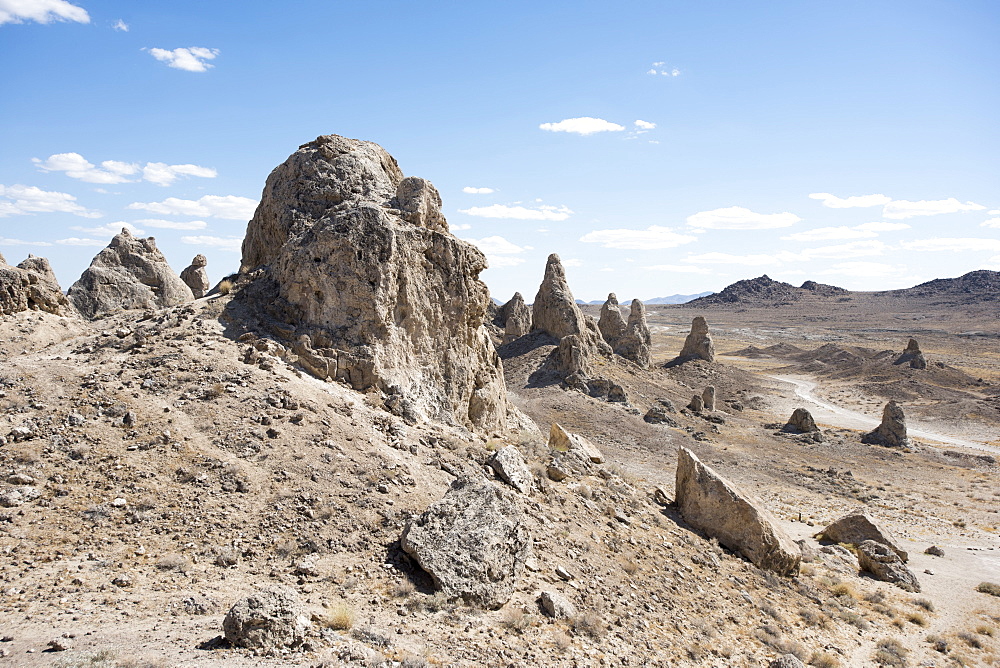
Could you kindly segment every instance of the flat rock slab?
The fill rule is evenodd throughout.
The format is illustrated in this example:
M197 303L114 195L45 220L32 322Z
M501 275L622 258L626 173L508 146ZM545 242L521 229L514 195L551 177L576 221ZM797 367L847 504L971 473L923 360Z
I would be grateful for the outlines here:
M885 545L892 549L904 563L908 560L908 555L889 532L875 522L872 518L862 511L854 511L844 516L827 526L820 534L824 539L832 542L848 544L857 546L866 540L871 540Z
M683 517L691 526L718 540L724 546L740 553L759 567L784 575L797 574L802 553L790 536L780 529L772 516L733 484L702 463L693 453L685 448L679 448L676 478L676 503Z
M513 593L531 550L531 539L517 494L492 483L459 477L441 500L428 507L426 511L407 525L401 537L401 546L432 578L436 587L450 598L462 598L471 603L495 609L507 602Z

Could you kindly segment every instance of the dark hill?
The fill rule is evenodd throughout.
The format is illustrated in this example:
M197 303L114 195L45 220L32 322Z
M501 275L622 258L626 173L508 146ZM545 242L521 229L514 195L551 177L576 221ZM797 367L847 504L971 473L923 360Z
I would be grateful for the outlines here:
M747 306L778 306L790 304L809 294L828 296L846 294L848 291L838 287L807 281L800 288L787 283L773 280L765 274L756 278L739 281L728 286L718 293L690 301L689 305L702 306L739 304Z
M1000 272L985 270L976 270L956 278L944 279L935 279L910 288L891 291L892 295L900 297L947 297L954 298L955 303L966 303L982 301L995 301L1000 300Z

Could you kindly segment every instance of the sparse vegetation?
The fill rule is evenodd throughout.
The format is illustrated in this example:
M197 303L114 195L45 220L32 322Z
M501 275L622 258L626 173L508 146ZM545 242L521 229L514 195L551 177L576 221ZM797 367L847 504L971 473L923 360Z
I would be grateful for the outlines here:
M354 626L356 619L356 614L353 608L345 602L338 602L331 607L324 621L324 625L328 628L335 630L349 630Z
M899 668L907 666L907 657L909 653L898 640L891 638L887 638L880 641L877 646L873 658L878 665Z
M604 632L604 625L600 616L597 612L589 611L576 615L571 621L571 625L574 631L578 634L585 634L593 638L600 638Z
M1000 585L992 582L982 582L976 587L976 591L987 594L994 596L1000 597Z
M234 285L233 281L228 279L223 279L218 285L218 290L221 295L229 295L233 289Z
M157 560L156 566L159 570L166 571L176 571L186 573L191 567L191 560L187 557L180 554L172 553L164 555Z
M826 652L817 650L813 653L808 662L808 665L818 668L840 668L841 664L839 659L835 656Z
M957 637L970 647L977 649L983 649L983 643L980 637L975 634L965 631L960 631L957 635Z

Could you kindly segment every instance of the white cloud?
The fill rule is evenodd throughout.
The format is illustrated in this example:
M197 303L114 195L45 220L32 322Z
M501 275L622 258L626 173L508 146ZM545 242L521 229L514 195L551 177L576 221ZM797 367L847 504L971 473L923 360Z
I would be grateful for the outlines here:
M467 224L449 224L449 230L452 232L461 231L465 231L471 229L473 225Z
M155 214L206 217L212 217L235 220L249 220L252 216L257 205L257 201L247 198L235 196L215 196L207 195L197 200L189 200L170 197L160 202L134 202L128 205L128 209L146 210Z
M880 255L889 247L881 241L873 240L871 241L860 241L837 245L827 246L803 250L800 254L802 259L831 258L845 258Z
M692 266L666 264L641 267L644 269L648 270L684 273L710 274L713 272L707 268Z
M524 258L509 256L491 255L487 255L487 260L490 268L500 268L517 266L525 262Z
M903 267L881 263L862 261L856 261L854 262L845 262L834 264L830 268L816 272L816 275L841 275L853 277L883 277L901 274L907 270Z
M170 67L193 72L205 72L214 65L204 61L213 59L220 53L219 49L199 47L189 47L187 48L178 48L171 50L156 48L151 48L147 51L159 61L164 62Z
M861 230L854 228L841 226L839 227L823 227L796 233L786 236L781 237L782 240L791 241L815 241L848 239L871 238L878 236L874 231Z
M461 190L465 193L470 194L489 194L495 192L494 188L484 187L465 187Z
M141 173L141 179L162 186L170 185L182 176L192 176L204 178L213 178L217 176L216 170L191 164L170 165L159 162L150 162L142 166L138 164L109 160L102 162L99 169L78 153L51 154L45 161L35 158L31 159L42 172L62 171L69 177L92 183L113 184L137 181L128 177Z
M0 0L0 25L7 23L22 23L26 21L33 21L44 24L54 21L70 21L89 24L90 18L86 10L63 0Z
M593 243L599 243L606 248L647 250L671 248L696 241L696 237L689 235L676 233L671 228L659 226L652 226L644 230L623 229L594 230L580 238L580 242Z
M544 220L559 221L566 220L573 212L565 206L542 206L533 209L521 206L510 206L498 204L484 207L474 207L458 211L472 216L492 218L528 220Z
M103 247L107 245L107 240L102 240L96 239L71 237L71 238L60 239L56 240L55 244L74 246L80 246Z
M45 247L53 245L49 242L29 241L0 237L0 246L4 245L11 246L34 246Z
M996 209L998 210L991 210L986 213L991 216L1000 216L1000 209Z
M577 118L565 119L555 123L543 123L539 125L540 129L553 132L563 132L579 134L584 136L600 132L615 132L625 130L624 126L602 119L590 117L581 117Z
M916 201L894 200L886 204L883 210L883 217L893 219L904 219L916 216L926 216L960 212L983 210L987 207L971 202L963 203L953 197L943 200L926 200Z
M103 215L98 212L89 210L76 203L76 198L66 193L42 190L36 187L16 184L9 186L0 185L0 217L37 213L54 212L60 212L69 213L87 218L98 218Z
M522 252L526 249L512 243L500 236L493 236L480 239L464 239L477 246L485 255L500 255L517 254Z
M789 227L802 220L797 215L787 212L772 214L763 214L757 213L743 207L734 206L723 208L697 213L687 218L687 224L694 228L711 229L750 230Z
M685 257L680 261L694 263L729 264L752 266L776 265L786 261L796 261L804 259L799 255L784 251L773 254L759 254L737 255L719 252L713 252Z
M841 198L829 193L813 193L808 196L813 199L821 200L823 205L830 208L848 208L880 206L888 204L892 198L882 194L877 194L858 196L850 196L846 198Z
M652 63L651 69L647 70L647 74L671 77L676 77L680 75L680 70L676 68L665 68L666 63L663 60Z
M187 231L192 231L204 229L208 224L204 221L199 220L183 222L158 219L141 219L134 222L145 225L149 227L164 229L169 229Z
M852 227L857 230L876 232L883 232L896 231L908 229L912 226L904 223L869 222Z
M114 30L124 32L129 32L129 25L121 19L118 19L114 25L112 26Z
M576 258L572 258L561 261L564 267L580 267L584 265L583 260Z
M215 247L222 251L235 252L240 252L241 250L243 239L230 237L226 238L211 236L184 236L180 239L182 243L191 245Z
M651 130L656 128L656 124L652 122L649 122L641 120L634 121L634 125L641 130Z
M1000 251L1000 239L972 238L931 238L921 240L905 241L900 244L903 249L913 251L950 251L954 252L969 251L989 251L993 252Z
M990 228L1000 228L1000 218L994 218L986 220L979 226Z
M92 227L72 226L70 229L88 234L89 235L107 238L113 237L121 232L123 228L128 230L133 236L141 236L145 234L144 230L138 228L133 224L125 222L113 222L102 226Z

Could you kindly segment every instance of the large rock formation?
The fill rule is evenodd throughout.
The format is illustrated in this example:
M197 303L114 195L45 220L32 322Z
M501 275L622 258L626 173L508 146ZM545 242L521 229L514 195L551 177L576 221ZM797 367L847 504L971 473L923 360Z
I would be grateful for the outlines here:
M899 545L898 541L885 529L875 522L872 518L862 511L853 511L835 521L822 530L819 535L825 540L837 543L851 544L856 546L867 540L872 540L886 545L894 551L904 563L908 560L908 554Z
M796 408L793 412L788 421L784 427L784 431L792 433L807 433L818 432L819 430L810 412L804 408Z
M715 347L711 337L707 323L703 316L697 316L693 318L690 332L677 359L681 361L692 359L701 359L710 362L714 361L715 355Z
M211 286L209 280L207 272L205 268L207 265L207 258L202 254L198 254L192 260L191 264L181 272L180 277L183 282L190 288L195 298L200 298L205 296Z
M192 292L170 267L165 257L157 248L153 237L135 239L127 229L123 229L93 260L90 266L70 288L68 292L69 299L83 315L89 318L95 318L122 310L163 308L176 305L193 299Z
M70 304L62 292L51 266L45 258L30 255L16 267L8 266L4 258L0 255L0 314L6 315L27 310L38 310L60 315L65 315L71 312Z
M903 563L898 554L885 544L872 540L866 540L857 545L858 560L860 569L872 574L876 579L894 584L909 592L920 592L921 588L917 578Z
M759 567L785 575L797 573L801 559L801 551L791 538L778 525L770 514L731 483L701 462L693 453L685 448L679 448L675 490L676 503L685 520L692 526L710 536L717 538L721 544L742 554Z
M908 449L912 449L912 443L908 437L904 413L901 407L894 401L890 401L885 405L881 423L875 430L866 434L862 438L863 443Z
M303 145L270 174L243 243L243 267L247 273L238 283L235 308L243 319L255 320L275 336L295 342L295 352L315 375L344 380L360 391L375 388L407 405L412 413L480 430L503 428L508 410L501 363L484 325L489 295L478 275L487 265L484 255L472 245L451 235L439 210L440 198L428 181L404 177L392 156L376 144L329 134Z
M525 303L520 292L516 292L511 299L502 307L501 311L505 324L503 343L506 344L527 334L531 331L532 313Z
M648 368L650 361L651 333L646 321L645 306L640 300L634 299L631 304L631 308L625 332L619 339L617 345L613 345L615 352L621 356L634 362L643 368Z
M453 482L445 496L408 524L401 537L401 546L432 578L436 587L449 598L462 598L469 602L489 608L499 608L511 598L531 551L531 540L520 503L515 494L492 483L461 478Z
M716 399L717 395L715 386L709 385L703 390L702 397L705 411L716 411Z
M566 278L565 271L558 255L553 253L548 256L543 279L532 306L532 330L543 330L558 340L569 335L585 336L589 331L585 316L575 302Z
M223 627L225 639L233 646L247 648L263 653L294 647L302 643L309 625L304 609L295 591L282 585L273 585L237 601L224 618Z
M927 363L916 339L910 338L907 346L899 357L895 360L894 365L908 364L910 368L921 370L926 369Z
M598 320L599 329L606 342L614 348L617 344L620 338L626 334L626 323L622 316L619 304L615 293L610 293L606 301L601 308L599 322Z

